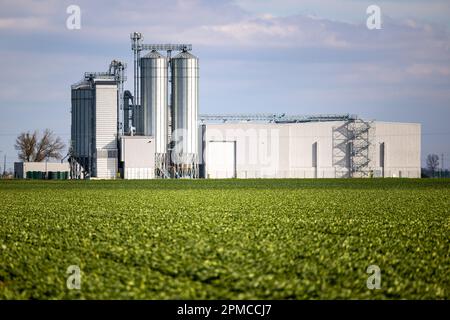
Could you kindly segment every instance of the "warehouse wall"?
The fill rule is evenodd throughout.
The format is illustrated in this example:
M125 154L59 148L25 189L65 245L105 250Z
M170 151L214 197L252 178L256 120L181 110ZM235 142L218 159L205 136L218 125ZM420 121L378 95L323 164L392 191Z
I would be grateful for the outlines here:
M64 163L58 162L14 162L15 178L26 178L26 173L31 171L50 172L70 172L70 166L68 162L62 162Z
M225 142L235 142L235 164L236 172L232 176L239 178L252 178L275 177L288 160L279 152L288 150L288 141L286 138L288 135L288 128L274 124L242 123L231 124L207 125L205 131L205 148L204 153L206 168L206 177L222 177L230 175L229 170L229 161L209 163L208 158L212 160L216 159L220 160L224 154L229 155L229 151L224 150L220 151L219 142L223 142L223 148L230 146ZM210 144L214 151L215 155L213 155L210 149Z
M205 148L204 152L206 173L206 177L213 178L227 178L232 177L247 178L333 178L337 176L333 161L333 128L342 125L344 122L312 122L299 124L275 124L253 123L207 124L205 131ZM420 177L420 124L414 124L377 122L375 126L374 147L376 149L372 156L371 167L374 171L374 176L381 176L379 160L379 144L385 141L386 151L385 176ZM316 162L313 156L314 144L317 149ZM235 143L233 155L229 143ZM234 166L231 162L234 157Z
M332 127L337 124L333 122L323 123L287 124L234 123L230 124L207 124L205 135L205 160L207 177L223 177L225 168L220 169L221 164L213 163L208 163L208 156L211 160L209 145L219 141L236 142L236 168L235 177L240 178L311 178L334 177L335 173L332 164ZM317 143L317 171L313 164L313 143ZM221 156L214 155L212 160L221 159ZM217 149L213 152L218 153Z
M332 164L332 131L333 127L342 124L341 122L313 122L315 123L293 124L285 124L289 129L289 164L288 168L289 172L286 177L291 178L335 178L335 171ZM317 142L317 171L313 165L313 144Z
M385 160L384 177L399 177L420 178L421 174L421 164L420 160L421 148L421 125L416 123L404 123L382 122L376 122L376 156L375 158L376 168L380 176L382 169L380 166L380 144L384 142L385 146Z

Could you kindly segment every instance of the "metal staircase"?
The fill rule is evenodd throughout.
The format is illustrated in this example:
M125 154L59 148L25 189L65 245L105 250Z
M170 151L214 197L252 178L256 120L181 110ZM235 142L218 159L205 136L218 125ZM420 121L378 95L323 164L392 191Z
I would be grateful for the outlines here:
M375 129L372 121L366 121L359 119L350 119L339 126L333 127L333 165L336 171L336 177L342 178L349 177L367 177L371 175L371 162L373 158Z

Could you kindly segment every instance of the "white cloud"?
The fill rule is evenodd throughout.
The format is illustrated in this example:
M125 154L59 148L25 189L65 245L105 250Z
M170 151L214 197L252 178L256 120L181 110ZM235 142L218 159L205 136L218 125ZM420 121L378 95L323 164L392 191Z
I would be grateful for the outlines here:
M256 46L269 48L272 47L301 47L314 46L337 47L344 47L348 44L343 40L332 30L327 29L327 27L318 20L305 21L309 18L301 17L296 21L282 19L269 16L265 16L254 19L249 19L230 24L203 26L197 30L191 30L191 33L203 34L209 39L207 43L214 43L219 45L222 43L235 43L241 46Z
M411 75L416 76L450 76L450 66L446 65L432 64L420 63L416 63L409 66L407 67L406 72Z
M439 77L448 77L450 61L450 39L447 29L432 23L426 23L413 19L395 20L385 16L383 29L379 31L368 31L364 23L346 23L309 15L275 16L271 14L249 14L228 0L216 1L199 0L181 1L137 1L131 5L127 1L101 2L78 1L82 11L82 30L75 33L65 29L66 7L71 1L59 2L49 0L27 6L27 1L18 1L17 5L5 4L0 19L0 34L10 39L7 48L0 43L0 51L5 58L8 52L11 77L3 84L0 99L23 98L13 82L20 71L29 72L32 66L21 61L20 54L24 49L30 60L39 56L42 68L35 68L44 79L38 86L39 90L33 90L34 82L31 76L19 81L32 92L40 92L65 73L76 70L61 63L51 63L58 61L76 61L76 55L87 55L81 63L87 71L93 58L89 50L96 48L106 56L115 57L116 53L107 48L123 47L123 52L129 52L129 32L140 31L145 35L145 42L190 42L197 48L207 48L210 53L209 59L214 60L216 55L248 64L249 60L269 60L262 63L277 64L283 61L290 65L321 65L323 70L333 64L341 64L341 68L333 68L328 76L338 83L353 86L370 86L409 83L411 76L414 81L440 82ZM310 77L315 70L312 69L303 74ZM318 87L323 80L319 77L314 83ZM50 74L61 70L56 76ZM48 41L43 43L39 36ZM16 34L22 35L15 39Z
M450 27L449 19L450 13L450 4L448 0L412 0L408 1L394 0L378 0L374 2L373 0L341 0L337 1L333 0L236 0L236 4L245 10L257 14L263 14L268 13L278 16L288 16L298 14L310 15L329 18L338 21L354 22L361 23L367 19L366 8L370 5L375 4L381 7L382 15L390 16L399 19L411 18L418 19L445 24Z
M28 31L30 32L38 30L41 31L51 31L52 29L47 19L36 17L22 17L18 18L0 18L0 30L16 31Z

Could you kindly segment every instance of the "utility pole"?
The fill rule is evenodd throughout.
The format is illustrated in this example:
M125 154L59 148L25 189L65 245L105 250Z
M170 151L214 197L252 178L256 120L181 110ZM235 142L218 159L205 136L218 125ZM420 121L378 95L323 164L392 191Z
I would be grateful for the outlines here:
M6 174L6 159L7 155L5 152L4 157L4 163L3 172L3 176L7 175Z
M441 157L441 178L443 177L444 173L444 155L442 152Z

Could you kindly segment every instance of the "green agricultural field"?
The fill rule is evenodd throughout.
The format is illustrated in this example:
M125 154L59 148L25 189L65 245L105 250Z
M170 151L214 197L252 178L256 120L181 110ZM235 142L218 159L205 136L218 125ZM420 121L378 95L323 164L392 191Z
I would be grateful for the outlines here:
M0 299L303 299L450 299L450 180L357 179L353 180L225 180L85 181L0 181ZM81 267L81 290L69 290L66 285L67 269L71 264ZM381 271L381 289L369 290L366 285L368 265L378 265Z

